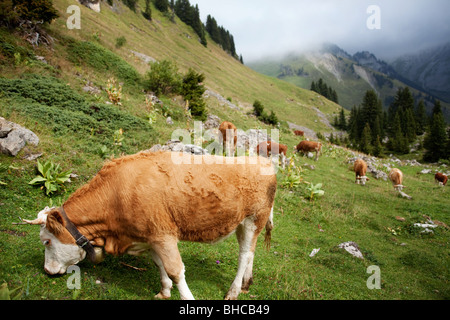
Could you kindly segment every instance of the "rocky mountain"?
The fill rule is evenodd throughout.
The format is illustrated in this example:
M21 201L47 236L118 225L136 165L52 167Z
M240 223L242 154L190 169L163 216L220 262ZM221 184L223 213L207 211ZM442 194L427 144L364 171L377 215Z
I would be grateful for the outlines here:
M447 102L450 102L450 41L449 43L426 50L423 51L417 54L406 55L398 58L392 61L391 64L397 73L403 77L417 84L427 91L438 98Z
M321 49L302 53L292 53L280 59L266 59L248 64L253 69L264 74L284 80L306 89L310 89L312 81L318 81L321 77L325 83L337 92L340 104L347 109L360 104L366 91L371 89L375 90L382 100L385 108L390 105L399 87L409 86L416 100L424 99L428 109L430 111L436 98L447 101L432 93L436 91L423 89L421 83L403 74L387 62L380 60L373 54L367 51L358 52L352 55L336 45L327 43L323 45ZM431 81L433 72L441 75L440 79L446 80L442 70L436 71L430 63L428 69L429 81L425 83L429 87L442 88ZM449 105L443 101L444 111L448 120L450 119ZM413 67L407 68L409 64L403 63L404 69L412 71ZM437 69L441 67L434 65ZM449 78L450 73L446 73ZM427 79L424 75L422 78Z

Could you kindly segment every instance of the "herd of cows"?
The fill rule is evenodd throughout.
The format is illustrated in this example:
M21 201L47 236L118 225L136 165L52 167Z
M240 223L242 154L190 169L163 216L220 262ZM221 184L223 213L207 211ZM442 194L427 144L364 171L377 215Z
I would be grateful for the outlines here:
M256 150L256 154L266 157L273 155L282 155L281 164L285 165L285 158L287 154L288 147L286 145L277 143L272 141L266 141L257 145ZM317 161L323 145L319 142L310 141L306 140L302 140L298 145L294 147L294 152L300 152L304 154L311 152L315 152L316 154L315 160ZM354 164L353 170L354 170L356 176L355 183L363 185L370 179L366 176L367 168L367 163L361 159L357 159ZM227 136L231 141L230 133L234 134L233 140L236 145L237 133L237 128L231 122L223 121L219 128L222 137L224 137L223 141L224 147L226 146ZM397 168L392 168L388 176L392 183L395 190L400 191L405 187L402 185L403 179L403 172ZM435 174L435 181L444 186L446 185L448 178L445 174L439 172ZM294 134L297 136L304 136L304 131L298 130L294 130Z
M40 239L45 248L44 270L49 274L64 274L68 267L88 258L94 263L101 262L104 252L115 255L126 254L138 255L149 252L160 272L161 290L154 298L166 299L170 297L173 282L177 286L181 299L194 299L185 279L185 268L176 244L180 241L215 243L235 233L239 244L239 254L237 274L224 299L237 299L240 292L246 292L252 282L253 259L258 236L265 229L265 245L270 248L271 232L273 225L273 208L277 184L275 171L268 156L277 154L286 157L288 146L270 141L257 145L258 162L226 166L209 161L201 165L196 161L187 161L180 165L172 165L170 152L143 152L109 161L90 182L80 188L60 207L46 208L40 212L36 220L24 220L23 224L40 225ZM224 147L236 148L237 128L230 122L223 122L218 129L222 134ZM295 152L315 152L317 161L322 147L322 143L304 140L294 147ZM366 175L367 164L359 158L354 164L356 183L365 184L368 179ZM399 169L393 169L389 176L396 190L401 190L403 175ZM448 177L437 173L436 180L445 185ZM186 157L215 157L210 155L182 154ZM263 168L271 174L259 174Z

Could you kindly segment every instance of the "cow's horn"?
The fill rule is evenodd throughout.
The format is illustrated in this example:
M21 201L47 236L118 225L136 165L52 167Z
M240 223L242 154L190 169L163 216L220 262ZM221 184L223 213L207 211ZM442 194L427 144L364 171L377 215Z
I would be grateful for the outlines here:
M36 225L40 225L45 223L42 218L38 218L34 220L29 220L23 219L23 222L27 223L25 224Z

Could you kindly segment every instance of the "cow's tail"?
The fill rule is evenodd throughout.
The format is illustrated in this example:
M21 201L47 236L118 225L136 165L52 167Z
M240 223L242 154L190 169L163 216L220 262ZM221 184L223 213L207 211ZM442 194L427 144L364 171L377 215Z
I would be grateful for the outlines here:
M269 251L271 246L271 232L274 226L273 221L273 207L272 207L270 215L268 221L266 222L265 229L266 230L264 242L264 247L265 247L267 251Z

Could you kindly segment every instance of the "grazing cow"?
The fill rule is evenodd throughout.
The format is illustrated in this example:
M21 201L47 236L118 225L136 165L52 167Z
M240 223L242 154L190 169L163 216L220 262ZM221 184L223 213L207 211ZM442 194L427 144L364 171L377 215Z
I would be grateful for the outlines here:
M226 150L226 155L230 155L233 156L235 152L235 149L237 141L237 130L236 126L232 123L227 121L225 121L220 124L219 129L219 130L221 134L219 138L220 138L221 143L223 146L224 150Z
M438 183L443 185L444 186L445 186L448 180L448 177L444 174L438 172L438 173L435 174L435 181Z
M354 169L356 177L355 183L365 186L366 181L369 181L369 179L366 175L367 169L367 165L365 161L361 159L357 159L354 164Z
M321 151L322 145L320 142L316 142L304 140L305 141L301 141L295 148L294 146L294 152L301 152L304 154L308 152L316 152L316 156L315 160L317 161L320 153Z
M403 188L405 188L402 184L403 179L403 175L402 171L396 168L394 168L390 171L389 176L389 178L393 184L394 189L398 191L402 191Z
M304 131L299 130L295 130L294 133L296 136L304 136Z
M223 157L190 155L180 153L176 155L188 160L176 165L171 161L171 152L142 152L135 155L123 157L107 163L89 183L79 189L59 208L47 208L40 212L37 219L24 221L30 224L41 225L40 238L45 247L45 271L51 275L65 273L68 266L78 263L87 256L94 261L98 255L92 247L103 247L107 253L117 255L126 253L136 255L149 251L160 272L162 288L155 298L170 298L172 281L176 284L182 299L194 299L185 281L184 266L177 245L178 241L186 241L214 243L223 239L235 232L239 243L239 257L237 274L225 298L236 299L241 290L247 290L252 281L252 267L258 235L266 227L265 242L269 246L273 221L273 207L276 190L276 176L270 161L261 157L255 157L257 161L249 161L249 157L231 164L224 164Z
M281 157L281 161L283 169L285 167L287 150L287 145L281 144L271 141L266 141L261 143L256 147L256 153L265 157L269 157L269 155L280 155Z

